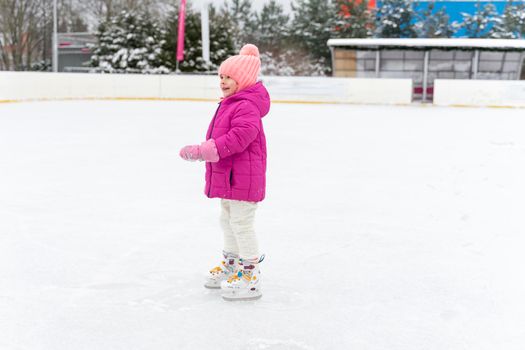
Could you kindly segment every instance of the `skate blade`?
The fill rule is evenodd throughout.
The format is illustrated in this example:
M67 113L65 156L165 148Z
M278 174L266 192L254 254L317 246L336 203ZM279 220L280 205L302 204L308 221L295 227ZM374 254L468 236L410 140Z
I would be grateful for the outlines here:
M214 289L216 290L221 289L220 285L217 286L213 285L209 285L205 284L204 287L208 289Z
M208 289L221 289L221 285L220 280L217 284L217 282L210 281L207 281L203 286Z
M248 301L257 300L261 298L262 297L262 293L260 292L256 292L258 293L240 294L230 293L226 293L222 295L222 298L227 301Z

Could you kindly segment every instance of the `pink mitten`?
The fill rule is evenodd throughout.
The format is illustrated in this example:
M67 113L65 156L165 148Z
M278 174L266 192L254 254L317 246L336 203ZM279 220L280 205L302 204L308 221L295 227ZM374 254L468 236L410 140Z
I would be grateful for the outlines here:
M203 160L201 154L200 146L196 145L189 145L187 146L186 146L181 149L179 154L181 158L185 160L192 161Z
M208 141L201 143L200 147L200 151L202 159L208 162L217 162L220 158L216 147L215 142L213 139L209 139Z

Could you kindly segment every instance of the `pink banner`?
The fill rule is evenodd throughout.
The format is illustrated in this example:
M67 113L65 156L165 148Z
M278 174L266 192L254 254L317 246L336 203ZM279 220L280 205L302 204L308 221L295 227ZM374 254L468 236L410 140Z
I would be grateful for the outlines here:
M180 6L179 17L178 28L177 51L177 61L183 61L184 57L184 48L185 26L185 16L186 4L186 0L181 0Z

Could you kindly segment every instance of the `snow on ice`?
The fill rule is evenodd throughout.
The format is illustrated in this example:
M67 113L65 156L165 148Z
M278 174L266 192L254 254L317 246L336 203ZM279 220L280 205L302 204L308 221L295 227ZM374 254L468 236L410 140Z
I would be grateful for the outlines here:
M525 122L522 109L494 109L329 105L274 105L265 120L269 156L267 199L260 205L255 222L266 260L262 264L264 295L258 302L225 303L216 292L202 288L203 276L220 258L219 202L203 196L204 164L184 162L177 156L181 146L201 142L217 104L188 102L102 101L70 101L0 104L0 349L121 349L386 349L390 350L521 349L525 341L524 221L525 183Z

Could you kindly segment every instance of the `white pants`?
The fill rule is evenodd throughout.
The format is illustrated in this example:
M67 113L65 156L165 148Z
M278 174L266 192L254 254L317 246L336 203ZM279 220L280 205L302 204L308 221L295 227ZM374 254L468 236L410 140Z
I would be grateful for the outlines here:
M227 252L237 254L244 259L253 259L259 257L258 243L254 228L254 220L257 203L253 202L233 200L221 199L221 212L220 221L224 236L224 251Z

